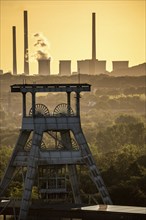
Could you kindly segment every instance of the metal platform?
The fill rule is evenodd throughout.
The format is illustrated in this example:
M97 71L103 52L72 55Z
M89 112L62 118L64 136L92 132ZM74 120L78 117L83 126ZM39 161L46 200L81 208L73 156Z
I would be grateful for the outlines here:
M15 84L11 86L11 92L23 92L21 93L30 92L61 92L75 92L90 91L91 89L91 85L87 84Z
M61 165L70 164L84 164L84 160L83 162L81 151L58 151L51 150L47 151L40 151L39 159L38 164L39 165L51 165L56 164L58 165L63 164ZM15 158L14 162L14 166L22 167L23 166L27 166L28 162L29 154L29 152L18 152Z

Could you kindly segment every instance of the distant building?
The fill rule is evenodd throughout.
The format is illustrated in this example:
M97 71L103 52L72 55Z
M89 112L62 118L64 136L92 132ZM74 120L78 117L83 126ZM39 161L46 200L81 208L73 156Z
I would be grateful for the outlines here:
M89 74L89 60L80 60L82 61L77 61L77 72L81 74Z
M112 61L113 71L119 70L122 69L127 69L129 66L129 61Z
M77 67L78 73L82 74L97 75L103 73L107 72L106 71L106 61L102 60L103 61L100 61L96 59L97 60L87 59L89 60L85 60L77 61Z
M3 73L3 70L1 68L0 70L0 75L4 74Z
M106 61L104 60L98 61L100 60L96 59L96 14L94 13L92 13L92 58L90 59L77 61L77 67L78 73L82 74L97 75L102 74L100 73L105 73L106 71Z
M50 75L50 59L38 59L38 74L41 75Z
M59 63L59 75L64 76L62 75L70 76L71 74L71 60L60 60Z

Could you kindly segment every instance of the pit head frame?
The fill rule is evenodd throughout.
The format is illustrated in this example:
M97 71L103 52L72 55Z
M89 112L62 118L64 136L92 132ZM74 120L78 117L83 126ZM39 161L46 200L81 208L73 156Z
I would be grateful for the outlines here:
M11 92L18 92L22 93L23 101L23 117L26 117L26 95L28 92L31 93L32 97L32 117L35 117L36 115L36 93L53 92L66 92L67 94L67 116L71 116L70 112L71 106L71 92L75 92L76 94L76 111L75 116L79 117L80 115L80 93L83 92L87 92L91 91L91 85L87 84L16 84L11 86Z

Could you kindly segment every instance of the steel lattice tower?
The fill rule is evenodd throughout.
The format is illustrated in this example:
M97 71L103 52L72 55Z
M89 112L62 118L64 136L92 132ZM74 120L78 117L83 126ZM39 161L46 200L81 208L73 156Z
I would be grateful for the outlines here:
M11 86L11 92L18 92L22 94L23 104L23 110L22 127L18 139L0 186L0 196L3 196L18 167L26 167L27 169L24 182L24 189L20 209L19 220L26 220L28 215L32 191L37 175L39 182L38 188L40 197L47 200L55 198L58 199L66 196L67 193L66 188L66 167L68 170L70 181L75 204L81 204L80 192L79 188L77 170L77 165L86 165L89 171L92 180L96 186L100 194L104 204L112 204L111 200L102 178L94 160L86 140L81 127L80 116L80 93L90 91L91 87L89 84L18 84ZM67 103L63 103L56 106L52 115L50 114L48 108L43 104L36 103L36 93L40 93L42 92L64 92L67 96ZM46 144L43 141L43 136L45 132L55 140L55 146L53 150L48 148ZM28 115L26 109L26 94L31 92L32 102L32 106ZM76 94L75 114L71 107L71 94L72 92ZM31 134L32 139L29 138Z

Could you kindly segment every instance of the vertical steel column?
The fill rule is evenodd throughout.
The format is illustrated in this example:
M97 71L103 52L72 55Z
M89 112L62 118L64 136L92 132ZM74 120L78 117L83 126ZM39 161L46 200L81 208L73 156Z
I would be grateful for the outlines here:
M35 117L35 92L30 93L32 94L32 117Z
M28 162L26 175L25 180L24 189L22 197L21 205L20 209L19 218L17 219L22 220L27 220L27 217L29 209L30 201L32 192L32 188L35 180L37 169L37 163L39 151L39 149L41 145L43 134L43 132L40 126L38 124L35 128L35 129L33 132L33 136L31 149L29 153L29 158Z
M71 103L71 99L70 98L71 92L67 92L67 113L69 117L70 115Z
M79 116L80 116L80 93L78 92L76 92L76 115Z
M26 93L22 93L23 103L23 107L22 105L23 111L23 117L26 117Z

